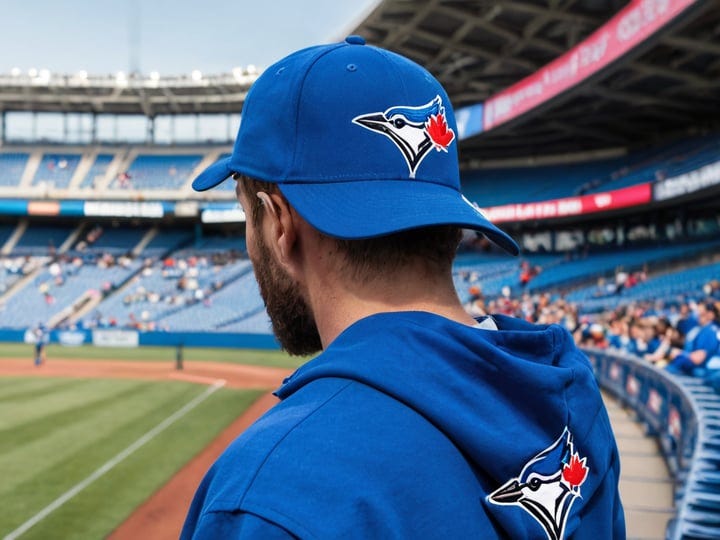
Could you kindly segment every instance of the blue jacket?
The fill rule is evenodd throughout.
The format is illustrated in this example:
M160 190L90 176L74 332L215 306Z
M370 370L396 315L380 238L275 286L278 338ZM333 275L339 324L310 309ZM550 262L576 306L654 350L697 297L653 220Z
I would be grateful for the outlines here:
M322 354L299 369L276 393L283 400L234 441L209 471L198 490L187 518L181 538L440 538L528 538L621 539L625 537L623 511L618 495L619 459L611 427L587 358L575 348L571 335L558 326L535 326L509 317L495 316L499 331L476 329L423 311L372 315L347 328Z

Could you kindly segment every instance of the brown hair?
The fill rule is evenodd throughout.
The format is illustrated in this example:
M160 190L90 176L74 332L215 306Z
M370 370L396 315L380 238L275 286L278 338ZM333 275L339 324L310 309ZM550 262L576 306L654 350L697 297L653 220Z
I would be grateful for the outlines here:
M451 225L438 225L411 229L373 238L361 239L341 239L318 233L333 240L338 250L345 258L345 269L356 279L368 280L382 273L390 273L401 269L412 263L421 263L429 272L445 272L450 270L462 233L459 227ZM254 226L258 226L261 220L262 203L255 193L262 191L272 194L281 192L276 183L261 181L243 176L236 176L251 207L247 210Z

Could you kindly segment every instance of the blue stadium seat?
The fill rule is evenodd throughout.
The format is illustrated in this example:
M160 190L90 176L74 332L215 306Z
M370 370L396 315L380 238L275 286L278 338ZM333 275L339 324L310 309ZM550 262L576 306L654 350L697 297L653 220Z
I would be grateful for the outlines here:
M19 185L28 162L29 154L25 153L0 153L0 186L5 186L10 187Z
M137 156L129 166L127 171L123 171L111 183L109 188L118 189L148 190L159 189L179 189L188 181L191 174L203 159L203 155L195 154L149 155L142 154Z
M80 154L65 154L47 153L43 157L37 170L33 178L32 185L39 185L44 183L49 187L60 189L67 188L82 157Z
M106 174L109 166L115 157L115 154L107 154L103 153L96 156L95 160L87 173L81 182L79 186L80 189L93 188L97 185L97 182L102 180Z

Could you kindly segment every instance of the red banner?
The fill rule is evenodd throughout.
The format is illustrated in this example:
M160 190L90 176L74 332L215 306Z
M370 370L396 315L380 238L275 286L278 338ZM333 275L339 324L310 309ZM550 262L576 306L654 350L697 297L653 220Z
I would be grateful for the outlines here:
M645 40L698 0L632 0L627 6L585 40L564 54L521 81L491 97L485 103L483 125L485 131L510 120L558 95L562 92L572 87L620 57Z
M582 196L528 203L504 205L482 209L484 213L491 222L496 223L559 218L612 210L644 204L651 202L651 183L646 183L617 190Z

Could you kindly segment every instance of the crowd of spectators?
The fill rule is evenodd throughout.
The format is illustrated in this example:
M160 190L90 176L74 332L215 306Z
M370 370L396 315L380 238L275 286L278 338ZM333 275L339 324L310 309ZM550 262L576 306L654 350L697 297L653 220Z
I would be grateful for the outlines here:
M132 263L132 258L127 255L115 256L109 253L98 253L90 255L78 255L64 254L56 257L48 266L47 276L40 280L37 286L38 292L43 295L47 304L51 305L55 303L54 290L64 286L67 280L78 275L83 267L87 265L92 265L102 269L111 268L117 266L128 269ZM99 284L99 290L90 287L97 294L105 295L113 291L117 284L110 281L105 281Z
M613 349L634 355L676 374L704 376L708 369L720 369L720 359L713 361L713 357L720 355L720 326L720 299L712 296L704 296L700 301L686 300L672 306L659 308L653 303L647 302L621 307L593 322L585 322L576 331L576 339L583 345Z
M644 282L647 278L647 274L646 270L641 270L633 272L626 272L623 268L616 271L613 279L607 279L603 277L599 278L597 284L597 288L593 296L597 298L619 295L624 290L630 289L640 283Z
M146 260L140 273L132 278L126 293L121 297L125 313L106 315L97 309L89 320L85 322L85 327L96 327L105 328L120 327L145 331L167 331L171 329L161 320L163 316L178 309L200 303L209 308L212 304L212 295L225 285L225 280L216 272L224 266L236 262L241 255L238 251L229 251L203 255L195 255L167 257L158 265L151 259ZM161 279L154 279L159 275Z
M583 346L614 350L639 357L674 374L705 376L711 371L720 370L720 280L711 280L694 298L683 298L671 303L653 300L631 302L617 307L612 311L591 315L579 315L578 306L565 300L562 296L545 293L512 295L509 287L504 288L500 297L489 299L484 297L478 284L471 285L470 299L466 305L467 311L475 317L495 313L520 317L529 321L542 324L560 324L571 332L577 343Z

